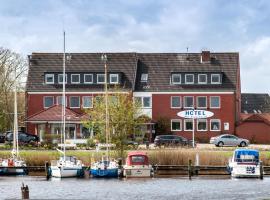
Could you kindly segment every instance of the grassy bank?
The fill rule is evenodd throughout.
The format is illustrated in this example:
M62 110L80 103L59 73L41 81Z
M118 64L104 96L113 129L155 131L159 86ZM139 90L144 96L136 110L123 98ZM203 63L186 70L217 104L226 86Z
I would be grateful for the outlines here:
M218 166L227 165L229 159L232 155L233 151L219 151L188 149L166 149L161 150L151 150L147 151L151 164L170 165L187 165L190 158L194 163L197 153L199 156L199 164L201 165ZM25 160L29 166L42 166L47 161L58 159L60 155L57 151L34 151L21 151L20 154ZM67 151L67 155L72 155L83 161L84 165L90 165L91 161L98 160L104 155L104 152L86 151L80 151ZM270 166L270 151L261 151L261 159L264 165ZM6 158L10 157L10 151L0 151L0 158ZM116 152L111 152L111 158L118 158Z

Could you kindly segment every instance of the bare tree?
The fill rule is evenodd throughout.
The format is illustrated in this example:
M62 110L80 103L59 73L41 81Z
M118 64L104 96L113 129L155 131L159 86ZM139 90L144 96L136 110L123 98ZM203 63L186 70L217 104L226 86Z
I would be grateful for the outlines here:
M24 114L24 89L26 77L27 68L27 64L26 60L21 55L11 51L11 50L0 47L0 131L5 131L12 128L13 120L13 103L14 97L13 93L14 91L14 87L15 79L17 84L18 98L18 110L19 114ZM20 120L22 120L24 116L20 116Z

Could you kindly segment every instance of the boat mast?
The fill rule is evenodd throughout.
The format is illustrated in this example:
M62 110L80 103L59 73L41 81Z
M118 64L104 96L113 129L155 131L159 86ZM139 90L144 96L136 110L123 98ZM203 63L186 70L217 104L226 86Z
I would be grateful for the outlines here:
M109 141L109 123L108 106L108 96L107 79L107 55L105 54L104 53L101 57L102 61L104 62L105 74L105 86L104 84L105 90L105 126L106 142L106 152L107 162L109 159L109 146L108 148L109 144L108 145Z
M16 80L16 68L14 72L15 72L14 87L14 122L13 127L14 125L13 130L13 154L15 154L14 156L18 157L19 153L18 144L18 126L17 109L17 88L16 83L17 85Z
M65 126L66 120L65 122L66 118L65 115L66 115L65 111L66 107L65 90L65 84L66 80L65 71L65 59L66 61L65 56L65 30L63 34L64 39L63 48L63 84L62 101L63 105L62 107L62 111L63 121L62 125L63 131L62 129L63 137L63 143L64 143L63 147L64 157L64 162L65 160L66 151L65 136Z

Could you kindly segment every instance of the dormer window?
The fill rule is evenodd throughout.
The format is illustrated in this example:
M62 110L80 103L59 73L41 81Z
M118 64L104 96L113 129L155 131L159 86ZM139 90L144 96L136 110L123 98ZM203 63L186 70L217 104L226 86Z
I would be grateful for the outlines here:
M104 84L105 82L105 74L97 74L97 83L100 84Z
M207 74L198 74L198 84L207 84Z
M181 84L181 74L172 74L172 84Z
M221 75L219 74L211 74L211 84L220 84L221 82Z
M45 83L48 84L54 84L54 74L45 74Z
M113 84L118 84L119 82L119 78L118 74L110 74L110 83Z
M194 74L185 74L185 84L194 84Z
M71 74L71 83L74 84L79 84L80 82L80 74Z
M92 84L93 82L93 74L84 74L84 83L87 84Z
M147 73L143 73L141 76L141 82L147 82L148 80L148 74Z
M62 85L63 81L63 74L58 74L58 83L60 84L61 83ZM67 74L65 74L65 83L67 83Z

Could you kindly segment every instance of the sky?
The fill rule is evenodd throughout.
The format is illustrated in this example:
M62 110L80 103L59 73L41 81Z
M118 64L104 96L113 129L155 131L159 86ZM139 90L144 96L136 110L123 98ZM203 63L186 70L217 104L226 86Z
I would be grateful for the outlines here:
M201 52L201 50L209 50L213 52L240 52L241 80L242 92L259 93L270 93L270 24L270 0L163 0L22 0L0 0L0 47L8 48L26 57L33 52L63 52L63 30L66 30L66 52L187 52Z

